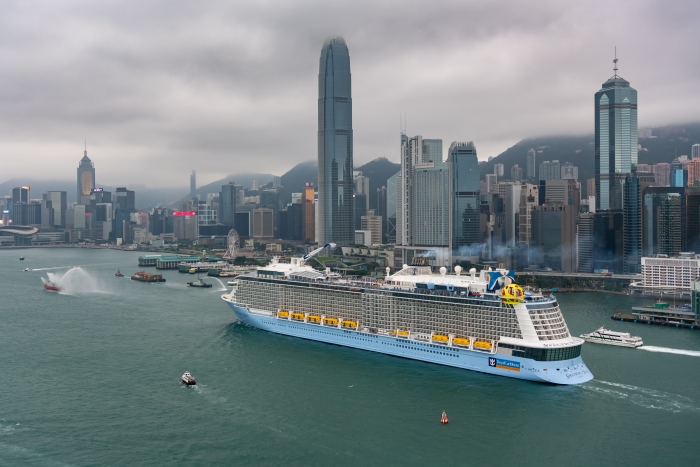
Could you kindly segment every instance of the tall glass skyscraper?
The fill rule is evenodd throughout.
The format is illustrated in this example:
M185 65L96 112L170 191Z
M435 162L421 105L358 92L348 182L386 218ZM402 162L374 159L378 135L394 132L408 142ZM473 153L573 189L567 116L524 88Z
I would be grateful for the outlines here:
M77 171L77 202L81 205L81 196L90 196L95 185L95 171L93 162L87 157L87 150L85 150L84 155L79 164Z
M332 242L340 246L351 246L354 242L353 187L353 138L350 60L347 46L342 36L326 40L321 51L319 73L318 126L318 193L317 242L321 244Z
M476 247L480 242L480 221L479 204L480 172L478 166L477 151L472 141L468 142L452 142L448 152L448 163L450 167L450 246L454 255L469 255L473 253L469 247Z
M637 119L637 91L630 87L630 83L617 75L617 66L615 66L615 75L604 83L601 88L595 95L594 101L595 107L595 164L596 198L597 209L602 210L610 209L621 210L623 206L623 188L625 180L627 174L632 173L637 164L637 140L638 136Z

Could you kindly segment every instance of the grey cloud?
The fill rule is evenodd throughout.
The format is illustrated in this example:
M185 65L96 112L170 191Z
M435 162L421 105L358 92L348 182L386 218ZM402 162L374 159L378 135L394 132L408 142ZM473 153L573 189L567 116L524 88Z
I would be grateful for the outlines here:
M343 35L349 44L352 71L355 160L359 164L380 156L398 160L399 114L408 113L408 133L451 140L474 140L482 158L495 155L522 138L552 134L584 134L593 132L592 95L612 73L612 47L618 45L621 75L628 79L640 94L640 126L700 120L699 48L694 20L700 12L700 4L692 1L662 2L484 2L349 2L334 4L319 1L248 3L220 1L172 1L128 2L47 1L4 3L0 17L0 151L2 166L1 177L73 178L86 136L89 154L96 165L99 184L145 183L149 186L187 186L189 171L197 169L202 184L236 172L268 171L280 174L299 162L316 158L317 73L320 49L326 36Z

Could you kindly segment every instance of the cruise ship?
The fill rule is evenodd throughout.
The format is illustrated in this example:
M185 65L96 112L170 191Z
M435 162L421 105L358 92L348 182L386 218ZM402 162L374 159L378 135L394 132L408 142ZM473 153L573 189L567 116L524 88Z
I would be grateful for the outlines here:
M327 269L324 273L306 265L306 261L326 248L335 248L334 244L328 244L302 257L292 258L290 263L282 263L276 258L268 265L235 279L230 293L222 294L222 299L232 308L238 321L270 332L491 374L551 384L579 384L592 380L593 376L581 358L582 339L571 335L554 296L525 291L514 282L514 272L501 269L471 270L464 274L459 266L449 275L444 267L435 275L430 266L405 266L398 271L379 280L344 277Z

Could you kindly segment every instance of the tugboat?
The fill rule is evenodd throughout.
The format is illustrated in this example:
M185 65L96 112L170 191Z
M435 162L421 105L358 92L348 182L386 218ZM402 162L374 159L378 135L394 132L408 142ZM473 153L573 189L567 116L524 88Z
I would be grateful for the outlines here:
M119 268L118 270L115 274L116 277L123 277L123 275L120 271Z
M448 419L447 415L445 411L443 411L441 417L441 422L442 424L446 424L448 423Z
M212 284L204 282L203 279L202 279L198 276L197 280L190 282L186 283L191 287L195 287L208 288L212 287Z
M195 378L187 371L181 376L181 380L184 384L189 385L195 385L196 383Z
M58 285L51 282L52 281L48 281L44 283L44 286L45 290L54 291L56 291L57 292L62 290L62 287L58 286Z
M130 279L143 282L165 282L165 279L161 275L157 274L153 274L149 272L143 271L139 271L134 274Z

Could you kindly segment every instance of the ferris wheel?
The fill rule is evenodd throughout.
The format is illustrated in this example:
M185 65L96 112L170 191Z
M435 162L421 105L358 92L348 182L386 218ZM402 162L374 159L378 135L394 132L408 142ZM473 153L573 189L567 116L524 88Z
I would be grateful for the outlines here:
M223 257L225 259L235 259L239 248L240 237L235 229L231 229L228 234L227 243L227 249Z

